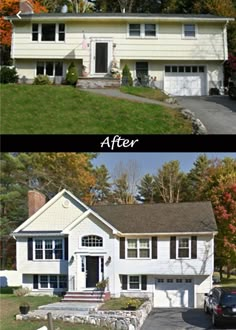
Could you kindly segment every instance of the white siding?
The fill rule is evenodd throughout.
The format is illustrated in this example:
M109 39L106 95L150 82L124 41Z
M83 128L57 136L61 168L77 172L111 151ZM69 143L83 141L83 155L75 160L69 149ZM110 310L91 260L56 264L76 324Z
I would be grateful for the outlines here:
M18 237L16 246L17 252L16 258L17 262L17 269L20 273L25 274L66 274L68 270L68 261L64 260L28 260L28 251L27 238L19 238Z
M62 230L81 215L83 211L79 204L72 199L67 196L68 195L63 195L53 204L49 207L33 221L26 227L25 226L24 230L29 231L53 231ZM66 198L70 201L69 207L64 207L63 204Z
M31 23L15 22L14 49L14 54L15 58L31 58L66 59L83 59L84 63L89 63L90 59L90 47L83 49L82 44L84 32L89 46L91 38L111 38L116 44L115 55L118 60L123 59L142 59L151 60L156 59L173 60L190 60L194 58L194 60L224 60L223 24L210 23L198 23L198 36L196 40L188 40L182 38L182 23L167 23L161 22L159 25L159 32L157 38L133 38L127 37L127 24L124 22L91 23L85 22L70 22L66 23L66 37L65 42L33 42L31 39Z
M120 274L140 274L140 270L145 270L142 274L156 274L163 275L167 274L176 275L209 275L213 273L212 264L213 253L212 248L212 240L210 236L205 236L201 235L203 236L198 236L197 249L198 247L197 255L198 255L197 259L170 259L170 237L166 236L160 236L158 239L158 259L117 259L117 267Z
M0 287L15 286L21 286L22 284L22 277L21 273L15 270L3 270L1 271L0 272Z
M112 292L114 291L114 274L116 259L115 255L116 251L114 248L114 241L112 233L110 229L98 220L91 216L91 217L86 218L77 225L71 232L69 236L69 260L74 255L74 261L69 267L69 281L73 278L77 279L75 285L75 290L82 290L85 286L85 279L84 274L81 270L81 256L91 255L96 256L104 256L104 262L105 264L109 256L111 257L111 263L108 265L104 265L104 278L109 277L109 287ZM81 247L81 238L86 235L95 235L99 236L103 238L103 247Z

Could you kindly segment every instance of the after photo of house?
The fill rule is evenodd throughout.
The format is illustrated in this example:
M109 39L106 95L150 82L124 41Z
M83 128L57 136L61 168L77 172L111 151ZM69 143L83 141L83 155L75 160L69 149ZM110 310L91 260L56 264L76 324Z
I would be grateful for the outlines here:
M190 325L196 329L213 329L222 326L226 329L235 329L236 269L235 257L236 251L235 231L236 225L236 153L101 153L97 155L88 153L59 153L1 153L1 268L0 275L3 330L18 326L25 330L24 324L39 325L44 325L49 312L56 325L64 328L101 329L176 329L173 321L179 324L179 329L187 329ZM16 309L28 305L28 310Z
M109 1L66 0L60 1L22 0L18 2L3 0L0 9L4 15L1 19L2 41L1 85L2 99L2 134L202 134L236 134L235 105L236 72L235 45L235 3L231 0L227 0L225 5L218 4L219 0L207 1L142 1L129 0Z

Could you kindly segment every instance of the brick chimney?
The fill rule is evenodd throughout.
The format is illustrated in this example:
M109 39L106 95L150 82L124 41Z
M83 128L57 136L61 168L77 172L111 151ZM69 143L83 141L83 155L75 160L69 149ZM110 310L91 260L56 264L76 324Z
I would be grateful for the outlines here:
M33 191L28 191L28 214L30 218L36 211L37 211L46 203L46 199L45 195L35 190L31 190Z
M22 14L32 14L34 13L32 4L27 0L20 0L20 10Z

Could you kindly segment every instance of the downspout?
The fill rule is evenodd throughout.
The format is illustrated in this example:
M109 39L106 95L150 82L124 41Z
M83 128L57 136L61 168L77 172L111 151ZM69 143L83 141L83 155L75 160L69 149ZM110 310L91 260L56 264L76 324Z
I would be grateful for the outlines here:
M223 31L223 43L224 55L224 59L222 63L221 62L221 67L224 67L224 63L228 60L228 56L227 39L227 26L229 22L228 20L227 20L224 26ZM220 88L220 94L223 95L224 95L224 69L223 71L223 77L222 86Z
M223 33L223 39L224 55L224 61L223 63L228 60L228 55L227 40L227 26L229 22L228 20L227 20L224 26Z

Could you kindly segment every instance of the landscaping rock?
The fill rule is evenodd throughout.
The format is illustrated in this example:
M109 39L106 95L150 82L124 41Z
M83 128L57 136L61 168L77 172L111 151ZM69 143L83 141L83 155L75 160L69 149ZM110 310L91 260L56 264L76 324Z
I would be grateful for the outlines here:
M195 114L189 110L187 109L182 109L181 112L184 117L185 118L190 120L195 119Z
M207 131L205 127L199 119L193 119L192 124L193 130L193 134L200 135L207 134Z
M165 102L169 104L173 104L177 103L177 100L175 98L171 97L170 97L166 99L165 98Z

